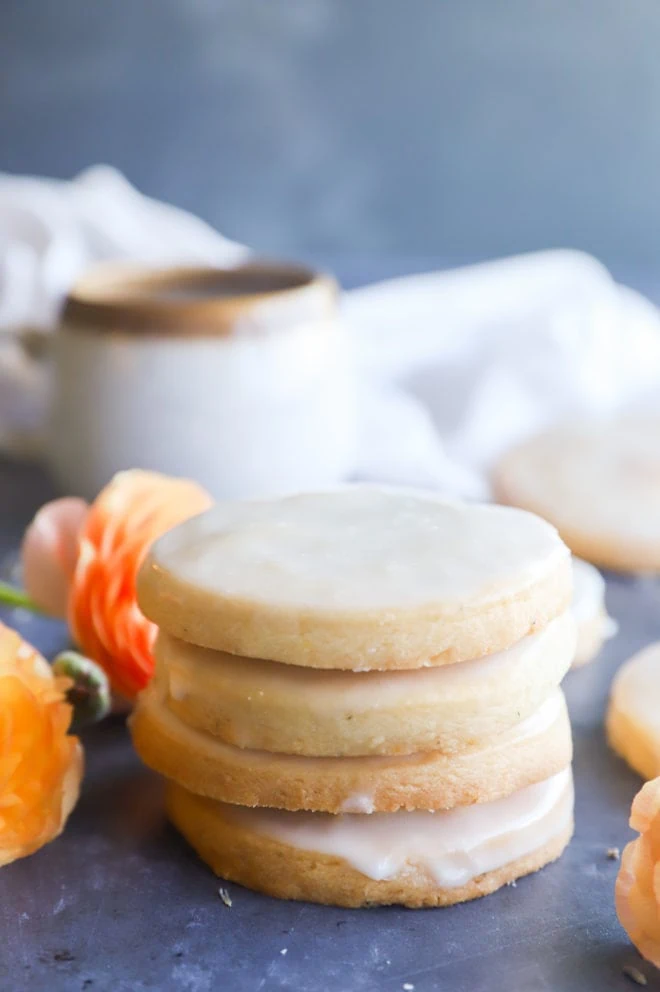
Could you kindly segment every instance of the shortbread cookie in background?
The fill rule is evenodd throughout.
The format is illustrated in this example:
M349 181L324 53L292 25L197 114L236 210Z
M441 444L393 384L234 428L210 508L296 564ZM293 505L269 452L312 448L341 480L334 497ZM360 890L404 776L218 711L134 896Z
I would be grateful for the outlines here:
M577 627L577 645L572 668L578 667L588 662L597 656L606 640L614 636L618 629L617 623L608 615L605 602L605 581L599 571L593 566L579 558L573 558L573 597L571 608Z
M571 730L562 690L555 690L536 712L502 734L483 740L453 756L427 753L388 757L314 758L238 748L189 727L168 709L159 687L153 683L140 697L130 723L135 748L146 764L191 792L233 804L338 813L394 812L400 809L441 809L493 801L556 774L570 764L572 753Z
M599 566L616 570L649 573L660 572L660 416L642 415L611 421L574 423L529 439L505 455L493 471L494 496L501 502L531 510L554 524L567 544L575 554Z
M644 778L650 779L660 775L660 642L655 642L636 654L619 668L612 685L606 723L608 739L612 748L622 757Z
M435 750L450 754L471 746L475 741L505 731L536 710L559 685L575 657L576 625L570 610L502 652L460 664L415 670L358 672L323 670L239 657L193 646L161 633L158 640L156 681L166 694L168 708L189 725L238 747L312 756L393 755Z
M164 630L184 641L246 657L268 659L294 665L355 670L416 668L466 661L502 650L549 622L569 606L572 582L569 554L552 526L532 515L508 508L447 501L424 493L354 485L331 493L302 495L271 501L244 503L223 502L157 541L139 577L139 599L142 610Z
M330 815L232 806L196 795L170 782L168 789L168 813L176 826L217 875L274 896L351 907L379 904L400 904L412 907L448 905L482 896L557 859L569 841L573 826L573 787L569 767L552 777L493 802L444 811Z

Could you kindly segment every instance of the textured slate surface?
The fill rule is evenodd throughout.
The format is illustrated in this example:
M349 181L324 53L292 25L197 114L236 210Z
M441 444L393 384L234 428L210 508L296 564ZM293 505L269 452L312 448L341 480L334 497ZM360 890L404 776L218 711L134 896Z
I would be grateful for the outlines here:
M163 992L276 992L394 992L410 982L417 992L446 989L455 992L605 992L632 988L621 967L636 963L648 977L648 989L660 989L660 976L637 958L616 921L611 894L618 864L607 859L606 849L626 843L628 808L640 780L606 749L601 724L609 681L618 664L634 650L660 635L660 584L653 581L615 578L609 582L609 607L621 623L621 632L595 664L569 676L565 683L574 724L577 819L576 837L562 861L484 900L447 910L409 911L395 908L367 911L348 911L275 901L229 885L234 906L229 910L218 897L218 883L162 819L159 784L134 758L122 720L109 720L86 735L88 766L83 796L63 837L34 856L0 871L0 988L5 992L114 992L148 990ZM35 471L0 462L0 551L8 551L48 487ZM46 652L60 645L63 633L56 623L32 624L22 617L14 618Z

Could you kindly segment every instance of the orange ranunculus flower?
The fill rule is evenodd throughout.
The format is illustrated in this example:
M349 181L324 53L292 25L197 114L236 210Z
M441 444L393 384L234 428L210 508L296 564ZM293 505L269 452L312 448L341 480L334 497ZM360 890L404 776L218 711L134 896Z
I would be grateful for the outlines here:
M211 497L196 483L151 472L133 470L118 473L92 504L80 530L77 559L68 600L68 617L72 634L84 653L104 668L115 691L128 698L134 697L149 681L154 665L152 650L157 629L141 612L136 601L136 579L141 564L152 542L177 524L207 509L212 503Z
M0 866L30 854L59 835L78 797L83 767L82 749L77 737L67 735L73 712L64 695L69 680L55 677L44 658L14 631L0 623Z
M660 967L660 778L655 778L644 785L633 801L629 825L642 835L628 844L624 850L615 888L615 901L618 917L633 943L643 957Z
M22 562L26 590L33 603L46 613L68 619L72 634L85 654L104 668L115 692L130 699L147 683L153 670L152 648L156 629L140 611L136 601L136 576L150 544L173 526L208 508L212 502L210 496L196 483L146 471L133 470L118 473L90 506L76 498L57 499L42 507L27 530L22 544Z

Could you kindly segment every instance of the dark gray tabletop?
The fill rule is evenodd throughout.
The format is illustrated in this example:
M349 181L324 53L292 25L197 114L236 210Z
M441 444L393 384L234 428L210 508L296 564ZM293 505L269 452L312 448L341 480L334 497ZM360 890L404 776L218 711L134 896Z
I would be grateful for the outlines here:
M612 899L617 863L607 859L607 848L624 845L630 835L627 823L630 802L641 781L605 747L602 721L609 683L616 667L637 648L660 636L660 584L650 580L611 578L608 591L610 609L622 628L597 662L568 676L565 683L574 726L577 805L575 838L561 861L487 898L450 909L412 911L395 908L352 911L281 902L229 885L233 904L228 909L218 896L219 883L162 818L160 784L134 757L123 720L111 719L86 733L87 772L82 797L63 836L37 854L0 870L0 989L4 992L72 992L137 992L142 989L163 992L275 992L394 992L410 982L417 992L446 989L455 992L602 992L634 988L621 969L633 963L648 977L648 989L660 989L660 975L639 959L617 922ZM35 508L49 495L46 481L34 470L0 461L0 556L11 550ZM8 617L48 653L62 645L63 631L59 625L22 616Z

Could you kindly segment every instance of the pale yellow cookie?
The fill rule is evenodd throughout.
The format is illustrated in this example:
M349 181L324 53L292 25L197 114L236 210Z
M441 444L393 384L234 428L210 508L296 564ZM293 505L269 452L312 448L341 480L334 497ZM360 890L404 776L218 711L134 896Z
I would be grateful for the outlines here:
M647 780L660 775L660 642L655 642L636 654L620 667L612 684L606 723L608 739L612 748Z
M574 553L599 566L623 571L654 572L660 570L660 417L639 415L614 421L574 423L531 438L504 456L493 473L493 486L497 500L533 511L553 523Z
M595 567L580 559L573 558L573 576L574 582L571 609L577 625L577 645L572 668L578 667L594 659L600 651L605 641L614 636L618 628L617 624L607 613L605 602L605 580Z
M396 903L413 907L449 905L490 893L502 885L539 868L560 856L572 833L573 792L570 768L550 778L490 803L437 812L410 812L332 815L234 807L192 794L175 784L168 785L168 812L174 824L218 875L276 897L351 907Z
M503 732L534 712L558 685L569 668L575 653L575 622L569 610L542 629L509 648L488 657L455 665L406 671L368 672L328 671L243 658L197 647L161 634L157 646L157 680L166 695L169 708L186 723L238 747L312 756L399 754L435 750L451 754L491 735Z
M570 558L554 529L536 517L508 508L452 502L428 494L366 486L354 486L323 494L306 494L272 501L220 503L206 513L175 528L155 544L139 576L139 603L146 615L166 631L184 641L238 655L318 668L357 669L401 669L443 665L477 658L507 648L531 632L540 629L569 606L571 590Z
M557 689L535 713L509 730L450 757L436 753L423 753L400 757L312 758L236 748L188 727L166 707L160 689L152 684L139 698L131 720L131 732L136 750L148 766L194 793L233 804L338 813L392 812L401 809L440 809L491 801L555 774L570 763L572 754L570 723L562 691Z

